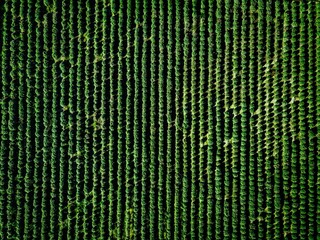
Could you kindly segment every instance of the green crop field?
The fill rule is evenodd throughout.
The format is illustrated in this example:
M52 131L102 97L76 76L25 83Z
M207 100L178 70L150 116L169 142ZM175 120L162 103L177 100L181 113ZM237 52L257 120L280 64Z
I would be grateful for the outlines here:
M0 239L66 240L129 239L142 240L181 239L253 239L320 239L320 1L313 0L0 0Z

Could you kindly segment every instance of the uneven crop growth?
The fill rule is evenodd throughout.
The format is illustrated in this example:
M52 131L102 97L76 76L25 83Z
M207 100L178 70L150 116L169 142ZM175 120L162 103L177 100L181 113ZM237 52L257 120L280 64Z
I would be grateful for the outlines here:
M298 239L320 239L320 2L315 0L40 0L1 0L0 8L0 239L68 240L87 239Z

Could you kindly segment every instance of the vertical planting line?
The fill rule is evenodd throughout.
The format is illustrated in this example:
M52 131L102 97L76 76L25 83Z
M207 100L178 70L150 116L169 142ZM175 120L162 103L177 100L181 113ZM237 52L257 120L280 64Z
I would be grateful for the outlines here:
M315 20L316 27L316 60L317 58L316 65L316 87L317 91L316 98L316 115L317 129L317 133L319 133L320 128L319 124L320 120L320 2L316 2L316 22ZM316 211L317 211L316 225L317 233L316 237L319 238L320 236L320 205L319 203L320 199L320 189L318 186L316 196L317 194L317 207ZM320 170L319 172L320 166L320 141L318 137L317 146L317 180L316 185L319 186L320 184Z
M239 232L239 199L238 199L240 183L239 173L240 143L240 132L239 128L240 118L240 104L239 98L241 93L239 87L241 83L240 78L240 62L239 58L240 46L240 39L239 35L240 31L240 0L235 0L233 7L233 45L232 68L233 75L232 78L232 108L233 114L232 127L233 131L232 134L232 162L231 166L232 176L232 214L231 212L232 220L232 239L237 239Z
M84 79L85 83L84 90L84 97L85 125L84 154L84 193L83 191L84 197L83 203L84 205L83 228L83 238L86 239L90 238L91 234L91 222L90 208L92 195L92 191L91 187L92 177L90 169L91 162L91 158L92 150L91 152L92 142L92 131L91 127L92 122L91 103L92 103L91 98L90 90L92 89L92 77L91 67L92 61L90 53L92 45L92 38L89 36L93 33L91 26L92 7L89 0L84 4L86 5L85 16L85 22L86 30L84 34L85 48L85 65L84 70L85 74Z
M118 29L118 61L117 98L117 115L118 125L117 130L118 134L117 149L118 149L117 154L117 183L118 187L117 192L117 238L122 238L123 229L123 208L122 204L123 196L123 177L125 154L123 151L124 147L124 132L123 128L124 124L124 108L123 110L124 102L124 93L123 84L125 75L124 72L124 61L123 56L125 56L124 43L124 10L125 12L124 6L122 2L120 2L119 9L118 14L119 12Z
M59 240L63 239L65 236L65 225L64 220L66 216L65 206L66 198L66 175L65 171L67 164L66 162L68 158L67 152L68 138L67 134L68 122L68 117L67 110L68 112L67 91L67 83L66 83L68 79L67 64L69 54L67 44L69 40L67 34L67 27L68 29L67 21L68 17L67 8L67 2L62 0L61 31L60 58L59 61L60 61L59 68L60 66L61 76L60 87L61 91L59 111L60 113L60 128L61 126L60 139L61 144L60 147L59 172L59 213L58 217L59 227L58 236Z
M263 86L266 94L264 100L265 123L266 131L265 141L264 148L266 153L265 160L266 184L266 210L265 208L266 216L266 236L268 239L273 237L273 215L274 211L272 191L273 160L272 151L273 151L272 146L273 136L274 134L272 130L272 118L273 118L271 110L274 108L273 103L273 99L272 90L273 84L272 79L272 41L272 4L270 0L266 2L266 43L265 41L266 49L266 54L265 56L266 60L264 76Z
M134 83L133 78L132 63L133 59L132 54L132 40L133 18L133 10L134 6L133 1L127 1L127 10L126 14L127 18L126 35L126 39L127 43L126 48L126 86L127 91L126 104L126 117L125 115L126 127L125 139L126 145L126 155L125 184L126 188L125 203L125 220L124 224L125 232L125 238L130 239L132 238L133 222L133 213L132 215L133 208L132 199L133 187L133 183L132 179L133 175L132 163L133 157L133 143L132 139L133 121L132 113L133 105L133 89Z
M223 199L223 188L222 190L223 178L222 162L223 154L223 127L222 123L223 95L222 91L223 91L222 75L223 67L223 47L222 43L223 39L223 1L217 1L216 14L217 19L216 22L216 49L217 55L215 72L216 74L216 78L215 80L216 84L215 88L216 102L215 104L216 108L216 124L215 128L216 136L216 146L217 150L216 154L215 173L215 211L215 229L216 227L215 238L218 239L222 239L222 235L223 223L222 219L223 213L222 205Z
M299 237L303 239L307 239L308 224L307 219L308 206L307 205L307 172L308 160L307 129L307 117L306 108L307 104L306 93L307 83L306 85L307 77L307 56L306 49L307 45L306 34L307 26L306 19L307 21L306 11L307 11L305 2L300 2L299 5L299 47L299 60L298 93L299 102L298 106L299 132L299 166L300 164L299 170L300 174L299 175L299 228L300 232Z
M256 82L257 70L256 65L257 59L256 54L257 46L257 29L256 25L257 15L257 1L250 1L250 7L249 11L250 15L250 26L249 30L250 34L249 41L250 48L249 59L249 108L250 115L249 124L249 139L249 167L249 187L248 185L249 193L249 201L248 205L249 215L249 239L257 239L257 226L256 222L257 214L257 205L256 182L256 170L257 158L256 154L257 148L256 137L257 133L256 108L257 101L256 94Z
M19 108L18 113L19 118L18 133L17 140L18 138L18 151L17 176L16 199L17 206L16 225L15 231L17 239L23 239L23 228L24 224L23 219L23 208L24 196L23 198L24 186L25 160L26 156L25 151L25 146L26 110L25 106L26 82L25 84L26 78L26 33L26 0L20 1L19 12L20 25L19 32L18 61L17 65L19 69L18 70L19 85L18 92L18 96L19 100L18 107ZM5 223L0 218L1 224ZM0 176L0 181L5 181L1 178ZM0 239L1 237L1 229L0 232ZM0 172L2 169L0 166Z
M142 136L141 140L142 154L142 177L141 182L142 186L141 193L141 239L147 239L148 237L147 219L148 219L147 215L148 211L148 199L147 195L148 187L147 189L148 168L149 164L148 159L148 151L147 147L148 145L147 141L148 135L147 131L148 127L147 121L148 103L147 95L148 96L147 90L148 85L147 80L148 82L148 77L147 64L149 60L148 57L148 41L147 43L149 37L148 32L148 14L149 16L148 8L148 4L147 0L143 0L143 19L142 26L143 30L142 49L142 68L141 72L142 86L142 107L141 111L142 117Z
M100 210L100 228L99 226L100 239L106 238L107 234L107 210L107 206L109 202L107 193L108 165L107 160L108 162L108 133L108 119L107 111L108 105L108 90L107 82L108 76L107 63L108 49L107 45L108 31L109 16L108 15L109 11L108 10L109 4L107 1L103 0L102 5L103 5L102 14L102 54L101 79L101 146L100 163L101 161L100 170L100 193L101 197Z
M232 3L230 0L225 0L224 13L225 18L224 22L225 26L224 37L224 77L223 81L224 109L223 117L224 133L224 141L223 145L224 159L224 169L221 171L224 171L223 188L224 199L223 206L223 236L230 239L231 227L230 221L231 217L230 207L232 198L231 193L231 178L232 146L231 142L232 140L232 111L231 107L232 103L232 49Z
M26 149L26 164L25 187L25 193L24 216L24 223L28 223L32 222L32 184L33 182L32 177L33 173L34 145L33 123L34 121L33 117L34 113L33 109L34 107L34 92L33 88L34 76L33 66L34 58L34 34L32 31L34 30L33 19L32 13L34 9L33 8L34 3L30 0L29 0L27 9L28 9L27 23L28 27L27 34L28 38L27 43L28 47L27 56L27 91L26 95L27 109ZM24 238L30 238L32 229L30 224L24 224Z
M174 134L173 127L174 129L173 108L174 105L173 100L173 73L173 60L174 45L173 28L173 1L169 0L167 4L167 14L168 16L167 23L168 28L167 31L167 76L166 84L167 92L166 90L167 106L167 141L166 162L167 166L166 171L166 232L165 239L173 239L172 232L173 234L173 216L172 212L174 203L173 200L172 186L174 170L173 163L173 153L174 151L172 147L173 143L173 138Z
M133 61L132 52L133 41L132 37L133 19L133 10L134 6L133 1L128 1L127 6L126 17L127 15L126 24L126 86L126 107L125 120L126 122L125 127L126 131L125 136L125 150L126 148L125 157L126 161L125 166L125 184L126 188L125 197L125 219L124 223L125 233L125 238L131 239L133 234L133 213L132 215L133 207L132 199L133 189L133 171L132 167L133 155L133 141L132 137L133 123L132 109L133 103L133 86L134 86L132 62Z
M282 162L282 168L283 196L284 197L282 211L283 233L286 238L290 231L290 213L291 209L290 200L290 188L289 184L290 180L290 140L289 117L290 87L290 68L290 47L289 43L290 39L290 30L291 26L290 15L290 6L288 1L284 1L283 11L284 11L283 17L284 19L282 32L283 30L282 51L282 72L283 86L281 99L282 99L282 130L282 156L281 154Z
M175 78L174 80L175 90L175 101L174 105L175 107L175 118L174 122L175 128L175 144L174 151L175 153L174 158L175 170L174 177L175 175L174 185L175 189L174 198L174 239L180 239L181 219L181 212L180 208L181 198L181 174L182 168L181 164L182 152L182 147L181 143L182 135L182 97L182 76L181 72L182 68L182 63L181 59L182 55L182 47L181 43L182 41L181 32L182 28L181 24L182 10L182 5L180 1L176 0L175 3L175 66L175 70L174 74Z
M308 63L307 68L308 70L307 93L308 91L307 100L308 117L307 115L309 129L308 132L308 146L309 152L308 159L308 174L307 178L308 186L308 200L307 204L308 208L308 239L315 238L315 234L317 231L315 221L316 215L316 198L315 194L316 184L316 178L315 174L316 170L316 143L317 135L316 137L315 101L316 92L315 85L315 71L316 73L315 62L316 62L314 49L316 49L315 42L315 32L314 34L315 24L314 20L315 18L315 7L314 2L309 2L307 11L308 31Z
M156 56L157 52L157 14L157 4L156 0L152 0L151 5L151 63L150 67L151 71L150 76L151 83L150 90L150 108L151 106L150 115L150 200L149 219L150 239L156 239L157 230L156 223L156 198L157 170L157 166L156 162L157 156L157 133L158 125L156 121L157 119L157 98L156 93L157 87L157 60Z
M209 1L208 20L208 86L208 137L207 141L208 145L207 166L207 182L208 186L207 201L207 235L206 235L208 239L213 239L214 237L215 226L214 221L214 201L215 197L214 182L215 181L214 174L214 136L215 132L214 119L215 114L214 109L214 93L213 95L214 87L214 48L215 44L214 19L214 5L212 1ZM189 162L188 161L189 152L188 148L189 146L184 144L186 151L186 155L184 156L186 159L184 165ZM190 72L186 70L184 80L187 89L188 87L187 75L188 76ZM186 109L189 111L186 114L186 125L189 122L187 117L189 113L190 109ZM188 45L184 48L189 48L190 42L189 38L186 38ZM185 58L189 58L189 50L185 53ZM186 61L186 66L187 70L189 70L189 61ZM189 172L188 165L186 165L185 173ZM190 101L185 93L186 97L185 101L188 102ZM186 174L186 183L188 183L188 175ZM188 127L186 134L190 133L189 132L189 124ZM189 28L190 23L188 23L187 27ZM187 7L185 8L189 11ZM183 90L186 92L188 90Z
M290 102L291 111L290 113L291 117L290 121L291 135L291 146L292 150L290 158L291 160L291 193L290 191L292 205L291 216L291 229L292 239L298 239L299 232L299 228L298 212L299 208L298 189L299 183L298 174L298 136L297 132L298 122L298 111L296 103L298 99L298 95L297 90L299 81L298 68L299 70L298 53L299 46L298 41L298 18L299 20L297 2L292 2L291 7L292 7L291 12L292 19L291 32L291 46L292 50L291 61L291 86L290 93L291 91Z
M43 21L43 33L42 37L43 41L42 63L43 79L43 129L43 150L42 156L43 160L42 179L42 184L41 207L41 240L46 240L49 236L49 217L50 215L48 211L48 199L50 191L49 182L49 166L50 162L51 148L50 144L52 139L51 136L51 113L50 115L51 107L51 98L52 98L50 85L52 84L50 77L51 77L50 72L49 63L50 65L49 52L49 45L51 42L51 32L49 22L49 15L45 13ZM44 3L48 5L48 2Z
M198 228L197 219L197 202L198 198L197 193L197 177L197 160L198 150L197 145L198 141L197 137L198 129L198 121L197 114L198 110L197 101L197 77L198 71L197 67L198 51L197 45L198 41L198 34L197 30L198 26L198 15L197 2L196 0L192 0L192 32L191 55L191 134L191 195L191 211L190 213L191 217L190 221L191 226L190 237L192 239L197 239L197 226ZM170 49L168 49L168 54L170 54Z
M183 165L182 170L183 174L182 187L182 207L181 211L182 225L181 233L182 239L187 239L189 234L190 224L189 208L190 204L190 195L189 191L190 187L190 182L189 178L190 174L190 160L189 162L190 156L190 82L190 61L191 31L190 6L192 1L188 0L184 2L184 24L183 57L183 122ZM210 166L212 171L212 151L208 155L208 160L211 164ZM213 218L210 211L208 209L208 220ZM211 194L211 200L213 200L213 193L209 190L209 194ZM212 185L213 181L210 179ZM213 44L211 41L211 47ZM212 203L211 205L210 205L212 210ZM212 14L210 17L213 18ZM214 24L211 22L212 26ZM210 178L212 177L210 174Z
M199 144L200 144L199 163L199 235L199 239L203 239L207 236L205 235L206 231L206 194L206 155L207 135L206 122L207 118L206 117L207 110L206 108L207 102L206 104L207 99L205 95L206 90L206 64L205 60L206 56L206 41L205 37L206 33L206 17L205 19L206 11L206 6L205 1L201 1L200 6L200 47L199 51L200 77L199 81L200 83L199 100L200 122L199 131L200 135L200 139ZM177 135L177 139L181 137Z
M110 237L114 234L115 220L114 202L116 199L114 183L115 185L115 173L114 162L116 150L115 144L116 126L115 115L116 117L116 80L115 76L116 70L116 52L115 54L116 48L116 27L117 23L116 21L117 17L116 2L111 0L111 14L112 14L111 18L110 41L110 68L109 70L110 74L109 76L110 80L109 93L110 91L109 114L109 148L109 199L108 224L108 229Z
M50 186L51 190L50 199L50 240L57 239L57 232L58 223L57 219L58 211L57 207L58 199L58 174L59 172L57 168L59 156L59 144L60 146L59 137L59 120L57 116L59 112L58 108L59 90L59 85L58 62L59 49L58 51L59 44L58 21L59 23L58 14L58 6L56 0L53 4L53 12L52 39L52 57L54 61L52 68L52 80L53 78L52 91L53 94L52 99L52 117L53 115L52 124L52 141L51 150L52 148L51 157L51 163L50 170L51 168Z
M263 167L264 167L264 159L265 155L263 151L264 138L265 136L263 128L264 123L262 107L264 99L264 93L262 83L264 74L263 69L264 61L265 41L265 24L264 20L265 16L265 10L264 1L260 0L258 2L258 56L258 60L257 64L258 66L257 79L258 77L257 90L258 106L257 113L258 117L257 126L258 141L257 146L258 150L257 171L257 184L258 190L257 197L258 205L257 203L258 223L258 239L265 239L265 222L264 218L265 200L265 175Z
M39 239L41 231L40 227L41 225L39 221L40 217L39 215L40 213L39 209L41 208L41 199L39 199L41 196L40 190L41 188L41 178L40 178L42 171L41 170L42 165L41 152L43 147L43 143L42 128L43 130L42 121L42 110L43 108L41 99L43 96L43 85L42 56L41 51L43 51L42 46L43 42L41 38L43 29L41 25L43 20L41 16L41 6L39 1L36 1L35 6L35 12L36 36L35 43L36 47L35 56L35 97L34 101L35 105L35 157L33 161L34 165L33 186L34 186L33 193L33 209L32 213L33 217L32 223L33 227L33 239Z
M158 152L159 153L158 158L159 165L158 174L158 199L157 203L158 219L158 238L163 239L165 235L165 205L164 203L165 199L164 194L165 196L165 158L166 160L165 151L165 131L166 127L165 120L165 67L165 31L165 17L166 13L164 9L164 1L160 0L159 3L159 71L158 75L159 81L158 88L159 86L159 104L158 102L159 113L158 117L159 123Z
M125 238L131 239L133 234L133 204L132 200L133 186L133 170L132 166L133 158L133 118L132 114L133 98L133 72L132 63L133 59L132 54L132 40L133 18L133 11L134 5L132 1L127 1L126 22L126 86L126 99L125 104L126 108L125 117L126 124L125 141L125 160L126 158L125 167L125 207L124 226Z
M76 166L75 162L77 157L75 153L76 149L76 109L75 103L76 95L76 55L75 57L76 49L75 37L76 35L75 29L73 25L76 21L75 10L76 12L75 4L74 0L70 0L69 9L69 27L68 31L69 43L69 58L70 66L68 76L69 80L68 103L68 110L69 114L68 119L68 140L68 166L67 164L68 171L67 176L68 180L67 201L68 205L67 206L68 210L67 217L67 239L70 240L75 238L75 212L76 210L75 205L77 204L76 199L76 189L75 185L77 184L75 177L75 172Z
M135 22L134 45L134 126L133 130L134 138L134 179L133 214L133 220L134 218L133 227L133 235L135 240L140 239L140 223L139 219L140 211L140 193L139 195L140 187L140 166L139 161L141 158L140 150L141 136L140 124L141 113L141 109L140 105L141 101L141 90L140 67L141 66L140 59L140 51L141 31L141 0L135 0Z
M282 31L281 27L282 17L282 6L281 1L277 0L275 3L275 28L273 33L275 37L274 44L274 85L273 90L274 100L274 116L273 121L274 137L274 141L272 145L272 150L274 157L274 175L273 194L274 216L273 228L274 230L274 238L277 239L281 238L282 231L281 210L281 198L282 200L281 191L281 136L283 135L281 125L281 115L282 111L281 106L282 105L281 98L282 87L281 84L281 66L282 62L281 55L281 49Z
M249 76L249 63L248 59L249 51L248 37L250 33L249 34L248 9L248 5L249 5L247 0L242 0L241 3L242 20L241 23L241 78L240 101L241 127L240 134L241 138L240 147L240 197L240 235L241 239L245 239L248 234L247 229L248 224L249 226L247 214L248 210L248 188L247 184L248 180L247 173L247 162L248 156L247 152L248 132L248 124L249 106L248 108L249 82L248 80Z
M8 118L9 142L8 140L9 153L7 163L7 168L6 172L8 178L7 183L7 197L6 214L7 220L6 224L7 234L6 238L11 239L16 237L14 229L16 224L15 222L16 212L14 191L15 187L15 171L16 143L15 145L17 132L15 118L17 105L16 96L16 84L18 76L18 68L16 67L17 57L17 43L18 45L17 36L18 34L16 30L17 26L17 2L13 1L10 7L11 12L10 41L10 72L8 78L10 82L9 85Z
M101 204L99 201L99 174L100 176L99 167L99 152L101 151L100 144L100 138L101 130L100 123L101 125L100 118L100 83L99 73L100 71L99 64L100 60L99 53L99 31L101 15L100 2L95 0L94 9L94 22L93 45L93 89L93 125L92 123L93 131L93 138L92 173L93 178L92 191L92 238L98 238L99 232L99 216L100 212L99 209Z
M84 76L83 70L84 66L83 60L84 52L83 48L84 48L83 40L84 30L84 9L83 2L79 1L77 4L77 11L78 9L77 19L78 40L77 47L77 60L76 67L77 65L76 80L76 113L76 152L76 207L79 211L76 211L75 221L75 240L81 239L83 235L81 229L83 217L83 210L82 206L83 202L83 171L84 159L83 154L84 144L83 135L84 137L83 123L84 115L83 111L84 99L84 87L85 81L83 80Z
M0 168L0 223L0 238L5 240L6 236L6 230L5 226L6 218L6 189L7 175L5 170L6 168L5 162L7 161L8 147L8 127L7 123L8 113L8 108L7 99L9 96L9 83L8 79L9 59L9 36L10 38L9 28L8 24L10 20L9 17L9 6L7 1L5 1L3 7L2 25L1 60L1 93L2 97L1 112L1 133ZM25 185L29 184L26 179ZM25 198L26 202L29 199Z
M106 238L107 234L107 229L106 225L107 219L107 206L109 202L107 193L108 193L107 187L108 187L107 181L108 179L108 166L107 168L108 155L107 150L108 152L108 117L107 113L108 103L108 87L107 83L108 75L107 63L108 49L107 43L108 31L108 25L110 21L109 17L109 5L107 1L103 0L102 21L102 54L103 62L102 60L101 79L101 156L101 161L100 172L101 176L100 181L101 192L100 219L100 230L99 228L100 235L100 239Z

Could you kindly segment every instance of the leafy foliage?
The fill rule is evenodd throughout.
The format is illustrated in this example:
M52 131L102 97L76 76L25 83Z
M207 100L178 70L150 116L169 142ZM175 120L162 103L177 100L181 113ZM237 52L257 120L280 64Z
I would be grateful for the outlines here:
M320 5L317 1L261 0L185 0L134 0L122 1L97 0L75 1L5 0L0 2L0 66L1 70L0 99L0 239L264 239L318 239L320 231L319 145L320 101Z

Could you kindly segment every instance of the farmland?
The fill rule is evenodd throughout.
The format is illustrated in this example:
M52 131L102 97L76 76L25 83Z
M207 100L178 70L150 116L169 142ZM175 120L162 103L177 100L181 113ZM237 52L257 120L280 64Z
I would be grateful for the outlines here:
M320 3L315 0L126 0L2 0L0 6L0 239L69 239L262 239L320 239Z

